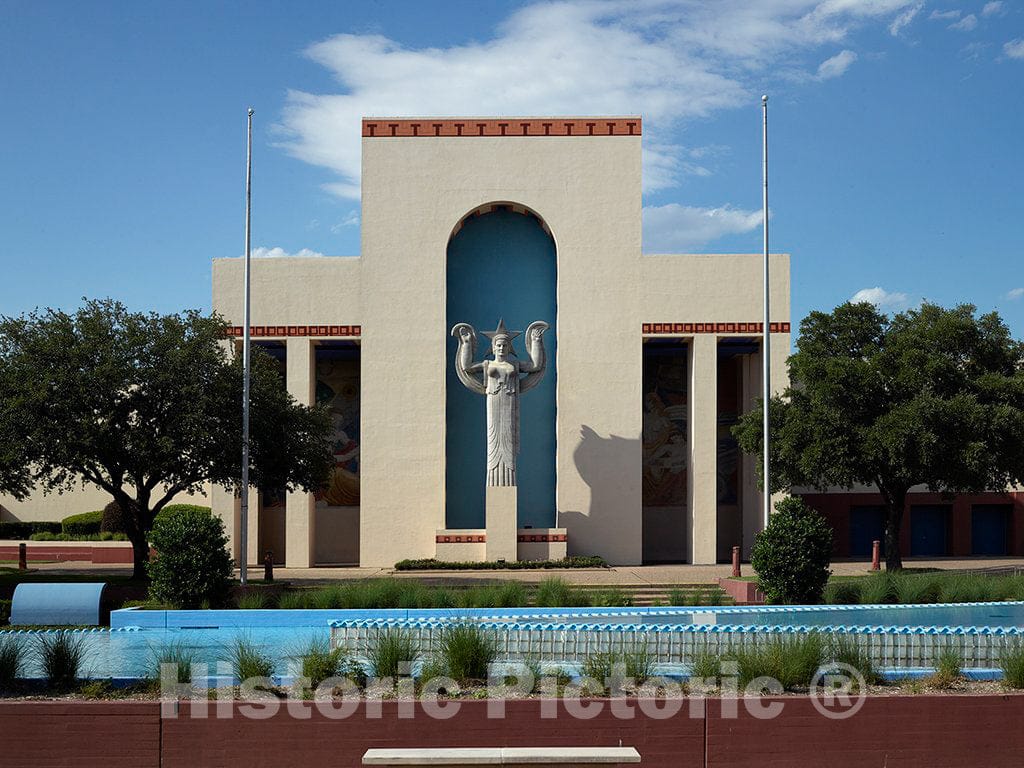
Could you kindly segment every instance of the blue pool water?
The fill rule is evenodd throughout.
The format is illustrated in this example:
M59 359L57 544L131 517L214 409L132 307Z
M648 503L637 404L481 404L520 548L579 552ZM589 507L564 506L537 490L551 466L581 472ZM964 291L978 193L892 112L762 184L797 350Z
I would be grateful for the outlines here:
M407 626L472 619L500 625L517 626L606 629L639 625L650 631L688 626L717 629L723 627L822 627L850 629L867 627L902 628L938 628L942 632L967 633L1024 632L1024 602L946 605L900 606L806 606L767 607L502 609L348 611L342 610L296 611L114 611L111 630L81 631L87 647L87 676L98 678L129 678L149 675L159 649L172 643L192 650L198 662L208 664L208 676L229 674L225 664L232 645L242 638L257 645L274 660L276 675L295 674L296 658L313 639L330 640L331 625L394 620ZM34 653L29 652L29 675L40 674ZM19 633L31 647L35 632Z

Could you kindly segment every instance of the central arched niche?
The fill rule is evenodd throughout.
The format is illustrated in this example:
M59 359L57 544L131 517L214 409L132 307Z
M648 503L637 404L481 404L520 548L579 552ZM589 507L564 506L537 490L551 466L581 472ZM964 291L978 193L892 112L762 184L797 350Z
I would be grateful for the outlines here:
M472 212L459 223L447 246L447 331L460 322L468 322L478 331L477 361L490 354L490 343L483 331L493 331L502 317L510 330L523 331L531 321L544 320L552 327L545 335L548 369L541 383L521 396L521 445L517 470L519 527L551 527L555 525L556 361L556 252L554 240L543 221L534 213L516 204L489 204ZM451 528L485 528L486 419L484 397L468 390L458 381L453 363L457 342L448 335L446 370L446 527ZM519 360L528 360L521 335L512 343Z

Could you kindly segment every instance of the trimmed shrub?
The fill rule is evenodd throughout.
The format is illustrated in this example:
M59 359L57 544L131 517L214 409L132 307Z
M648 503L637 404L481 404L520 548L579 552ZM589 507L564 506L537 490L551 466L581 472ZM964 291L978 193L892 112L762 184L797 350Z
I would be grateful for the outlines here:
M161 509L156 518L167 517L183 512L199 512L212 515L212 511L210 507L200 505L186 504L169 504Z
M62 533L72 536L83 535L99 535L103 514L103 510L99 510L70 516L63 519L61 523Z
M33 522L13 521L0 522L0 539L13 540L29 539L34 534L42 533L57 534L61 533L62 527L60 522L37 521Z
M149 539L158 554L146 565L151 581L149 593L152 600L192 609L206 602L212 605L221 605L227 596L232 570L232 561L227 548L227 540L222 521L211 514L207 508L194 507L166 514L166 509L156 519Z
M118 502L112 501L103 508L100 526L100 533L124 533L126 530L125 519L125 515Z
M770 603L811 604L819 603L831 573L829 567L833 542L833 531L826 519L797 497L789 497L778 502L765 530L756 537L750 561L757 574L759 586Z

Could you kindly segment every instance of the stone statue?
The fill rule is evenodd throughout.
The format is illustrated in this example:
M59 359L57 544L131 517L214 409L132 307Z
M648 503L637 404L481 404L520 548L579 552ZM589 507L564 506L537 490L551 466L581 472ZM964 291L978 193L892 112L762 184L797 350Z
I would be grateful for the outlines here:
M516 459L519 449L519 394L537 386L546 370L545 353L542 336L549 326L545 321L535 321L527 327L525 339L530 362L522 362L515 359L511 341L521 333L508 331L501 319L495 332L483 332L491 341L494 359L473 363L477 345L477 334L471 325L462 322L454 326L451 333L459 342L455 363L458 378L469 390L486 396L487 428L487 486L516 486Z

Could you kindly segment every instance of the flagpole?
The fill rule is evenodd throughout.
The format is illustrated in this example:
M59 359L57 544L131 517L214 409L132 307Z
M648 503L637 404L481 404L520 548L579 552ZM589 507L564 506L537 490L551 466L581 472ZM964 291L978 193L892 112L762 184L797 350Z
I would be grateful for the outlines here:
M762 360L763 368L762 374L763 418L763 480L764 484L763 501L763 527L767 528L771 512L770 455L769 410L771 395L770 362L771 355L770 318L769 245L768 212L768 115L767 111L768 95L762 95L763 126L763 307L764 311L763 324Z
M242 463L239 560L240 566L240 582L244 587L247 583L248 553L248 511L250 455L250 280L251 232L251 181L252 159L252 121L254 110L250 107L247 112L247 144L245 238L243 312L243 380L242 425Z

